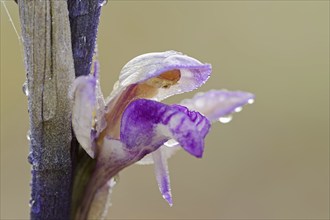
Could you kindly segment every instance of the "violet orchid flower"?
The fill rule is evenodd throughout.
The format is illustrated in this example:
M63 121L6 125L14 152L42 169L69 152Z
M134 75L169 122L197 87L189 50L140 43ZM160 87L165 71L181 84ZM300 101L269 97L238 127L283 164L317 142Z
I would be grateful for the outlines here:
M204 140L210 128L211 123L240 110L242 106L251 102L254 98L253 94L239 91L215 90L195 95L192 99L187 99L176 105L167 105L159 102L170 96L194 90L204 84L211 75L211 65L202 63L195 59L175 51L152 53L139 56L127 63L123 68L111 94L105 101L101 92L98 77L98 69L96 65L94 75L81 76L76 79L72 88L74 101L72 121L74 131L80 144L91 157L96 159L96 168L91 178L95 180L88 186L82 209L87 209L103 187L108 184L110 179L122 169L134 163L143 164L154 164L156 176L160 191L168 203L172 206L172 200L167 160L174 152L181 148L197 158L202 157L204 149Z

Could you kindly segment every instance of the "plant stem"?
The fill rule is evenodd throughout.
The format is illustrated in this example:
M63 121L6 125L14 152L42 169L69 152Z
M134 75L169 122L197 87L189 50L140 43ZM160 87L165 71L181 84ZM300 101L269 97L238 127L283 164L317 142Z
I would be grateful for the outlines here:
M30 120L30 149L29 160L32 165L32 180L31 185L32 189L31 198L31 219L39 220L48 219L64 220L69 219L70 214L71 192L71 188L72 180L70 147L71 139L71 104L68 94L69 87L72 83L74 78L74 65L72 55L70 29L67 6L67 1L63 0L19 0L18 2L25 56L25 64L27 73L28 91L28 105Z
M71 110L71 104L67 95L74 76L86 75L90 73L91 65L94 52L101 7L99 0L68 0L68 4L65 0L50 0L38 1L18 0L24 45L25 59L29 95L28 98L29 102L31 151L29 155L29 160L32 165L31 219L69 219L71 203L71 190L74 177L72 175L79 171L78 158L79 145L74 137L72 141L70 154L71 126L70 120ZM84 190L81 186L75 195L83 194Z
M91 69L92 59L95 52L95 48L97 33L101 10L101 5L104 0L68 0L68 7L70 20L71 34L73 55L74 61L75 71L76 77L83 75L88 75Z

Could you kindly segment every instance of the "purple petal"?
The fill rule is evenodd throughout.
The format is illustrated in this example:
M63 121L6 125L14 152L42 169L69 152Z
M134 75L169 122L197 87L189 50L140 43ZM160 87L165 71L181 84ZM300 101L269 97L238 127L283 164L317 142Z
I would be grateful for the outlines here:
M182 53L174 51L167 51L165 52L158 52L141 55L133 59L126 64L121 71L119 79L114 90L108 99L109 102L124 91L130 85L143 83L150 79L154 78L167 71L180 70L180 78L178 82L166 88L158 88L158 93L152 97L159 101L164 99L173 95L191 91L199 87L205 83L209 77L211 72L211 64L204 64L193 58L182 54Z
M205 138L210 128L210 123L208 119L198 112L194 111L190 111L187 107L179 105L173 105L171 106L182 112L186 114L194 123L197 129L202 137Z
M128 149L135 150L149 149L149 152L156 150L165 142L170 139L175 139L189 153L197 157L202 157L204 146L204 138L205 136L198 124L198 123L203 122L208 129L210 126L208 121L200 119L198 120L192 120L189 111L186 113L182 111L176 106L169 106L155 101L143 99L139 99L134 101L128 106L123 114L121 123L120 136L121 141L126 144Z
M161 194L162 192L163 197L169 204L171 206L173 205L171 192L170 183L169 173L168 168L167 159L162 155L162 151L156 150L155 152L151 153L154 161L154 165L156 178Z
M207 117L210 121L214 121L220 118L231 114L235 112L239 112L242 106L253 102L255 95L251 93L239 91L216 90L212 90L205 93L199 93L195 95L192 99L183 100L180 104L187 107L192 110L198 111Z
M205 138L210 128L210 122L203 116L198 112L193 111L189 111L186 107L178 105L173 105L171 106L182 112L186 114L194 123L201 136ZM180 147L179 143L172 139L171 139L165 143L158 149L155 151L161 151L162 154L164 158L168 159L177 152L180 148ZM142 165L146 165L153 164L154 162L151 155L147 155L139 161L138 160L137 164Z

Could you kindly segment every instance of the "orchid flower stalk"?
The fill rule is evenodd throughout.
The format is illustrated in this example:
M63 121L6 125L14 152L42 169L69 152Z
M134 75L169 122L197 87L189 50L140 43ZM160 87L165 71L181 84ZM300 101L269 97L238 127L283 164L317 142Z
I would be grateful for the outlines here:
M99 78L98 63L95 63L94 74L78 77L73 83L71 95L73 99L72 123L74 131L79 142L88 155L96 161L94 170L85 190L84 196L77 213L76 219L84 219L91 218L104 219L108 210L107 198L114 183L114 177L124 168L135 163L140 164L154 164L156 179L163 198L172 206L173 205L167 161L178 149L183 149L194 157L202 158L204 150L204 140L210 129L212 123L239 110L245 105L252 102L254 95L248 92L219 90L212 90L208 92L196 94L193 98L184 100L178 104L168 105L160 102L173 95L191 91L200 87L209 79L211 72L211 65L203 63L193 58L176 51L167 51L141 55L128 62L123 68L110 96L105 101L100 88Z
M105 219L109 208L109 198L119 172L132 164L154 164L156 180L163 197L171 207L173 204L167 160L177 151L182 149L196 158L202 158L204 151L205 139L213 122L239 111L243 105L251 103L254 98L254 94L239 91L215 90L197 94L192 98L173 105L168 105L160 102L169 97L197 89L209 79L212 69L210 64L203 63L179 52L171 51L144 54L133 59L124 66L110 96L105 100L100 88L98 63L95 62L94 73L90 74L101 7L105 4L105 0L41 1L18 0L22 25L27 73L27 82L31 131L31 152L28 159L32 165L32 178L31 219L69 219L71 206L75 207L71 212L71 217L77 219ZM71 143L71 119L75 137L85 152L75 157L77 151L82 153L74 137ZM71 202L72 184L73 179L80 186L72 189L77 194ZM67 95L71 84L71 97ZM74 74L77 78L73 81Z

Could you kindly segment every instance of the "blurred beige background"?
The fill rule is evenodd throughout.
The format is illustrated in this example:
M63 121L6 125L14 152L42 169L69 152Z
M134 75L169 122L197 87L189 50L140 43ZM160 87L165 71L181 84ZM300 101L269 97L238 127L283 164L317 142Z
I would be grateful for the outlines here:
M103 9L98 38L99 57L101 64L101 81L104 93L109 94L121 68L128 60L142 53L176 49L213 65L213 75L205 86L199 90L206 91L213 88L239 89L256 93L256 104L248 106L228 124L216 124L207 138L207 145L203 160L198 160L181 151L169 161L174 205L171 209L160 195L151 166L133 166L126 169L120 174L120 181L114 190L109 218L114 219L269 219L329 219L329 1L323 1L118 1L110 1ZM30 168L27 161L28 145L26 138L28 127L27 101L21 90L25 75L22 58L23 54L12 26L1 4L1 219L26 219L29 215L29 192ZM15 25L19 29L17 7L11 1L5 1ZM171 103L194 95L190 93L166 100Z

